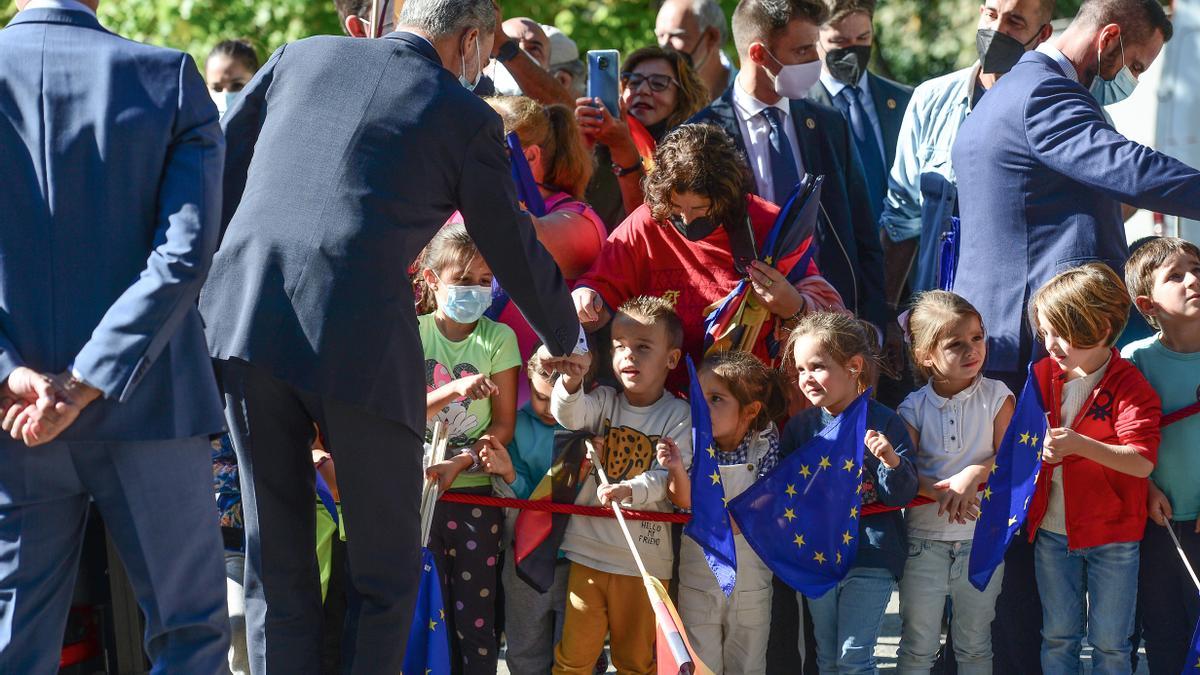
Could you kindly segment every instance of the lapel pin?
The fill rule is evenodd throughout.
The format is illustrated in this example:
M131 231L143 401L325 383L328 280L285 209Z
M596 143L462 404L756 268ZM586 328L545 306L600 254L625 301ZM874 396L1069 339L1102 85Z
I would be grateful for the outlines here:
M897 105L895 99L889 98L886 102L887 107L892 110L896 109Z
M816 121L810 117L805 120L806 127L811 130L816 128Z

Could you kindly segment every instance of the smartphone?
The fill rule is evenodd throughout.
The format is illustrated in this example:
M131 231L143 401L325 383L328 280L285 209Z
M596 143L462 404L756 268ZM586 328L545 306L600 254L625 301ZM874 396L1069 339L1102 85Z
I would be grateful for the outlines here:
M599 98L615 119L620 117L618 101L620 66L620 55L618 50L591 50L587 52L589 70L587 88L587 94L591 99Z

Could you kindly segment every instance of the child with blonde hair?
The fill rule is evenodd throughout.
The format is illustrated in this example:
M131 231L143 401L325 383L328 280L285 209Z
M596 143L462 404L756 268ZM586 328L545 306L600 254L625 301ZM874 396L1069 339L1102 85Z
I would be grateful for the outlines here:
M874 650L890 595L903 572L907 553L905 516L898 510L858 517L858 528L850 538L857 544L856 560L843 581L820 597L806 599L813 621L818 665L821 672L873 672L875 668ZM877 334L871 325L846 314L826 311L803 316L792 332L784 352L793 358L801 391L813 407L796 414L785 426L780 449L786 454L796 450L828 426L877 380L879 359ZM913 460L913 442L901 417L873 399L868 403L861 482L863 506L874 503L895 507L903 507L917 495L918 482Z
M1035 293L1028 306L1030 324L1049 355L1035 364L1033 370L1047 410L1050 424L1043 441L1043 461L1026 521L1035 545L1035 570L1043 614L1041 662L1047 673L1079 672L1082 640L1085 634L1093 648L1092 663L1096 672L1128 672L1138 583L1139 547L1147 521L1148 476L1154 468L1160 437L1160 397L1133 365L1121 358L1113 347L1127 320L1131 301L1122 280L1105 264L1091 263L1058 274Z
M987 481L997 449L1015 410L1014 396L1004 383L981 376L987 354L987 337L980 314L967 300L950 292L934 290L921 294L903 322L915 371L928 382L902 402L898 410L916 441L916 462L920 493L935 502L907 509L908 555L900 588L901 636L897 667L903 672L929 672L937 657L947 596L953 605L950 629L958 671L964 675L992 673L991 628L1003 573L994 574L987 588L981 593L970 584L967 571L981 498L988 499L989 491L979 492L979 486Z

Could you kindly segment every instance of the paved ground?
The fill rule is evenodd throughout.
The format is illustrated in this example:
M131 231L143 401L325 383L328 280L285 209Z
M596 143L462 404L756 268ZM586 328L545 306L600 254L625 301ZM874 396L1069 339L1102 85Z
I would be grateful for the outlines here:
M894 670L896 666L896 656L899 642L900 626L898 594L894 592L885 617L882 633L876 649L877 660L880 670ZM1085 646L1084 659L1085 672L1090 672L1090 648ZM1144 675L1148 672L1145 666L1144 651L1139 663L1138 675ZM503 675L510 675L506 665L502 659L498 671ZM616 672L611 668L609 672Z

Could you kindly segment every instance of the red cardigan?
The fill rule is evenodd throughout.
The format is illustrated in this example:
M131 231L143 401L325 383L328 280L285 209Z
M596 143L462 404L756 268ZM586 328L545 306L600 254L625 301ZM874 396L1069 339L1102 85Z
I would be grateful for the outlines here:
M1067 528L1068 548L1072 550L1114 543L1141 541L1147 518L1147 480L1113 470L1091 460L1073 455L1064 458L1061 466ZM1131 446L1152 462L1156 461L1160 435L1161 404L1158 396L1140 372L1114 349L1107 370L1071 427L1080 434L1107 444ZM1034 365L1034 372L1053 427L1060 426L1061 397L1065 374L1048 356ZM1053 465L1043 463L1028 515L1030 541L1034 539L1048 506Z
M687 240L671 226L653 219L647 206L643 204L613 231L590 270L578 280L578 285L594 289L613 311L627 299L640 295L664 296L673 301L683 326L683 352L699 363L703 356L705 308L726 296L741 279L734 268L728 236L724 228L718 228L705 239L694 242ZM749 218L760 249L779 212L779 206L750 194L747 205ZM677 367L668 380L668 389L686 391L687 383L686 368ZM808 274L819 274L815 262L811 262ZM773 325L764 328L760 342L765 340Z

